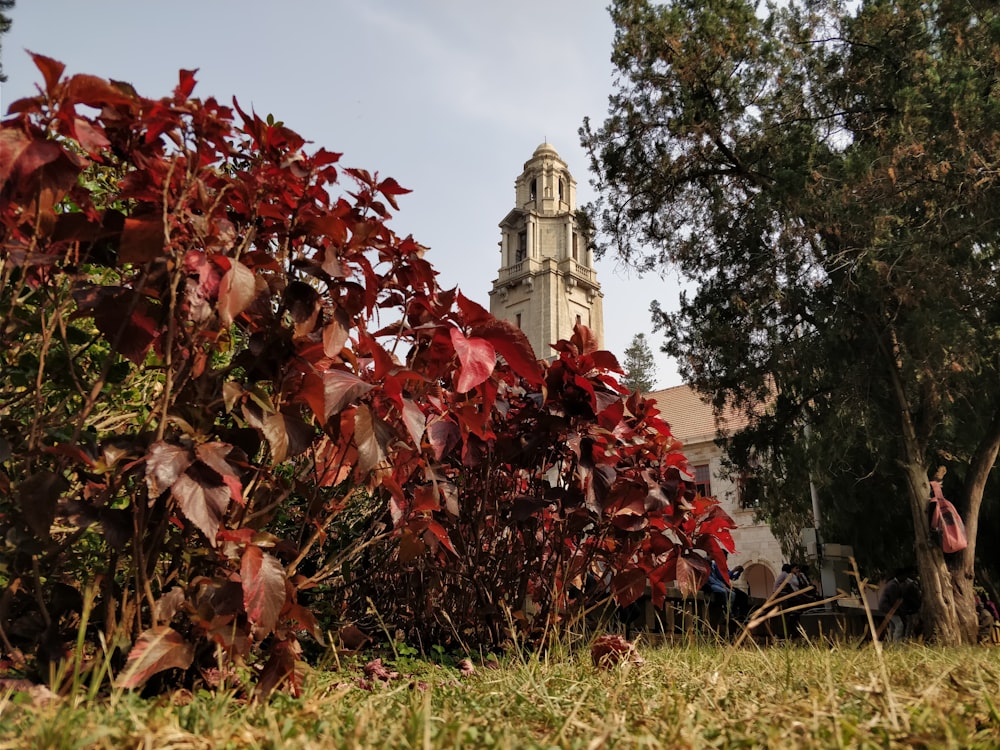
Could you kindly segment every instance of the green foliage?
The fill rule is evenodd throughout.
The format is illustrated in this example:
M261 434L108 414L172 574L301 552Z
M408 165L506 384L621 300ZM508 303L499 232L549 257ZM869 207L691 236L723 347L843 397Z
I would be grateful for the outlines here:
M639 332L633 338L629 346L625 351L624 371L625 375L622 379L622 384L631 391L638 391L642 393L649 393L655 387L656 369L655 359L644 334Z
M758 15L756 4L739 0L618 1L610 8L617 28L613 58L620 75L607 120L598 130L584 128L602 198L590 211L614 250L643 269L674 263L697 287L675 316L653 312L688 382L714 397L715 407L736 406L754 415L746 434L733 446L733 458L742 469L771 474L770 487L809 502L794 465L803 459L832 516L870 519L866 527L890 529L886 545L911 543L930 596L928 617L953 642L970 633L975 539L951 574L942 555L926 543L927 474L939 463L951 466L959 480L954 492L973 529L1000 445L1000 317L997 140L1000 136L1000 18L992 4L906 0L783 4ZM867 539L831 517L828 524L861 547ZM815 436L807 445L802 438L807 425Z
M6 11L12 10L15 4L15 0L0 0L0 82L6 82L7 76L3 73L2 64L2 36L10 30L12 22Z

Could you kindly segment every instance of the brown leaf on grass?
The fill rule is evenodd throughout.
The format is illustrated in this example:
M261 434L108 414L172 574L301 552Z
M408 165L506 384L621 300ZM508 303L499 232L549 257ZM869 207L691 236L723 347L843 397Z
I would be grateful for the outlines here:
M464 676L468 676L475 673L476 669L471 660L466 657L458 662L457 667L460 673Z
M604 635L595 639L591 646L591 654L594 667L605 669L611 669L621 664L628 662L639 665L645 661L637 655L634 644L619 635Z
M400 678L400 673L393 670L389 670L382 662L381 658L376 658L365 665L364 670L367 677L388 682L388 681Z

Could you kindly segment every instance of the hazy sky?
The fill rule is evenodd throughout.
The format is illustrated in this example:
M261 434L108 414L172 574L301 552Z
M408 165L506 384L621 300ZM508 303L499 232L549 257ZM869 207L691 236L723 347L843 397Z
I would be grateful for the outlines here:
M414 193L401 197L390 227L432 248L428 258L439 272L442 287L459 286L467 296L489 307L488 293L499 269L499 222L514 206L514 181L537 146L546 140L557 149L577 181L579 202L592 198L588 162L577 133L585 115L602 122L611 90L610 54L613 31L604 0L298 0L282 3L253 0L172 0L168 3L128 0L18 0L12 12L13 27L3 40L3 112L11 101L33 93L41 78L25 49L65 62L67 74L86 73L131 82L142 95L157 98L172 92L179 68L198 69L195 96L238 100L242 106L277 118L318 146L344 153L341 163L393 177ZM654 298L669 310L677 306L677 278L638 277L620 270L611 258L596 264L604 295L606 346L620 357L636 333L645 333L657 357L659 388L680 383L674 365L659 352L660 338L652 333L648 308Z

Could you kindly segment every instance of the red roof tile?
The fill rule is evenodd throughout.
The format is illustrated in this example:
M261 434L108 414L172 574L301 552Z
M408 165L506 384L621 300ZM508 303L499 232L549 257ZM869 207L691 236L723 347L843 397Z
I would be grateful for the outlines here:
M726 408L721 416L720 422L717 426L711 405L708 400L688 385L678 386L646 394L647 397L654 399L661 412L661 418L669 423L673 435L684 443L702 442L712 440L721 431L732 432L746 425L748 420L745 415L731 408Z

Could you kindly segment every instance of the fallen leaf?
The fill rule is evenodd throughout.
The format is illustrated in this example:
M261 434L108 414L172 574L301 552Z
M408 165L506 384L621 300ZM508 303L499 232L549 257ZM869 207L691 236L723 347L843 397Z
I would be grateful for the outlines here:
M389 670L382 662L381 658L377 658L365 665L364 670L367 677L381 680L386 682L400 677L399 673L393 670Z
M610 669L624 663L629 663L640 665L645 662L636 652L634 644L619 635L604 635L595 639L591 646L591 655L594 666L603 669Z
M476 669L472 662L469 658L464 658L458 662L457 667L460 672L463 676L468 676L475 673Z

